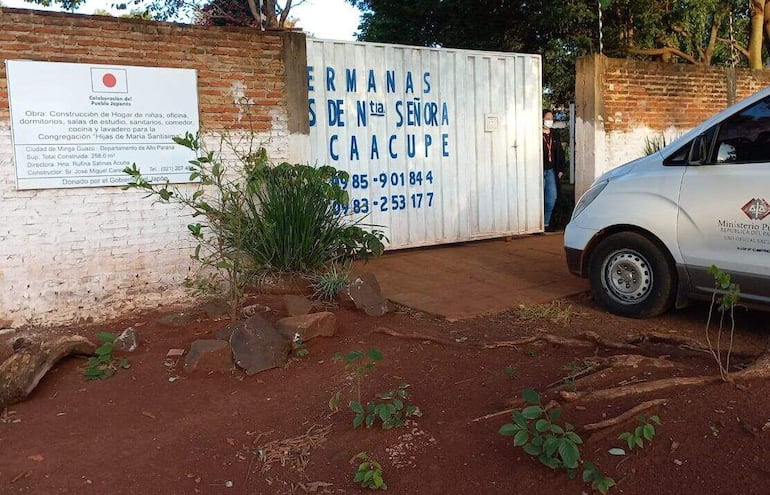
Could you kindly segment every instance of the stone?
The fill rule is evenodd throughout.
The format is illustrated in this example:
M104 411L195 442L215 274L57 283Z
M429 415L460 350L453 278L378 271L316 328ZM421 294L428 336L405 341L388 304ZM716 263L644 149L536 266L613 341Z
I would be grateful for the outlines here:
M0 329L8 329L12 328L13 323L11 320L4 318L0 318Z
M264 278L257 288L260 293L267 294L276 295L295 294L299 295L303 294L307 295L311 295L313 291L308 280L297 274L284 274L271 278Z
M184 369L186 372L203 371L229 371L233 369L232 354L230 346L227 342L220 340L207 339L203 340L197 340L192 343L189 351L185 359Z
M183 349L179 349L173 348L175 349L169 349L169 350L166 355L167 358L177 357L181 357L185 354L185 350Z
M374 274L367 272L357 277L348 287L347 291L358 309L363 310L368 316L382 316L388 312L388 305L387 301L382 294L379 284Z
M138 338L136 329L133 327L128 327L113 341L113 348L116 350L126 352L134 352L138 347Z
M284 318L278 321L275 328L288 340L293 343L295 342L295 335L298 334L303 342L307 342L312 339L319 336L334 336L337 327L336 316L330 312L320 312L304 315Z
M295 295L285 295L283 298L285 305L286 311L289 316L296 316L307 315L311 310L314 304L309 299L303 296Z
M231 333L229 341L232 349L234 363L248 375L252 375L265 370L283 366L286 362L291 346L289 342L267 321L258 315L255 315L246 320L230 325Z
M177 328L187 326L199 319L204 313L197 311L187 311L185 312L172 313L159 317L155 322L164 326Z
M273 311L269 306L261 304L255 304L243 307L241 311L242 316L247 318L252 316L258 313L264 313Z
M200 311L209 319L214 320L218 320L230 317L231 311L229 303L223 299L209 299L200 306Z
M344 289L337 293L336 297L336 301L339 307L350 309L356 309L356 305L351 296L348 285Z

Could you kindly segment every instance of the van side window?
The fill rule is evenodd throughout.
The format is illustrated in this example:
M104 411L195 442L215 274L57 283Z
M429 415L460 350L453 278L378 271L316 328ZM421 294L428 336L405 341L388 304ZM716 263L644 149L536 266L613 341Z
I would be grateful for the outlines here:
M762 100L723 121L719 128L718 137L713 148L712 163L722 164L727 163L747 163L770 162L770 96Z
M680 148L675 152L669 156L664 160L663 164L667 166L683 165L687 165L687 162L692 142L690 142Z

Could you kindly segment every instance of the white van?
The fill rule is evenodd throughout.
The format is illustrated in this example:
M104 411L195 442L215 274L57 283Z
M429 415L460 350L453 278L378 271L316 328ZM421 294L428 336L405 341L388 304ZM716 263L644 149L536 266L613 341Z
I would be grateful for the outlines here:
M675 305L682 308L689 298L710 298L715 289L714 279L707 271L713 265L732 276L732 281L740 285L741 302L770 305L770 86L714 116L658 152L623 165L599 177L577 203L564 237L567 262L571 273L589 278L594 297L615 314L638 318L655 316Z

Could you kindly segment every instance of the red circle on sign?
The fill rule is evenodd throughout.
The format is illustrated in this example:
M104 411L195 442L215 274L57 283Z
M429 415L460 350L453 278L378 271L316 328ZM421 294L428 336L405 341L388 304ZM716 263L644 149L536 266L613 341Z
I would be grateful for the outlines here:
M106 73L102 78L102 83L103 81L104 86L111 88L115 86L117 84L117 80L115 76L114 75L110 73Z

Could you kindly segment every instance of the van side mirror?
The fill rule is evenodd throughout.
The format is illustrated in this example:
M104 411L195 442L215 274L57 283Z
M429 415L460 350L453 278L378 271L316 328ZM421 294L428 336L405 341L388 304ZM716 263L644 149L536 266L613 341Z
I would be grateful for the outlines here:
M688 162L689 165L702 165L706 158L708 153L707 142L705 134L701 134L693 140L690 152L690 156Z

